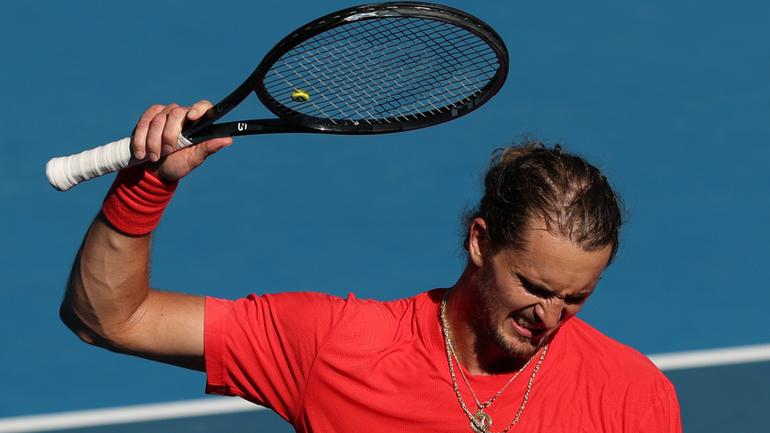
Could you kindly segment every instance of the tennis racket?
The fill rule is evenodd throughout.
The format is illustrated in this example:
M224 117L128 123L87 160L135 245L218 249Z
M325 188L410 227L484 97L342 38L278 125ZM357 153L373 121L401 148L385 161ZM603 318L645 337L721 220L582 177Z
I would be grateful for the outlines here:
M490 99L503 86L508 70L508 53L503 41L492 28L477 18L459 10L441 5L418 2L394 2L357 6L326 15L295 30L271 49L251 75L230 94L210 109L197 121L184 125L176 150L213 138L268 133L305 133L372 134L399 132L430 126L458 118L476 109ZM86 180L146 161L136 159L131 152L131 136L77 154L50 159L45 167L48 180L57 190L64 191ZM252 91L277 118L214 123L243 101Z

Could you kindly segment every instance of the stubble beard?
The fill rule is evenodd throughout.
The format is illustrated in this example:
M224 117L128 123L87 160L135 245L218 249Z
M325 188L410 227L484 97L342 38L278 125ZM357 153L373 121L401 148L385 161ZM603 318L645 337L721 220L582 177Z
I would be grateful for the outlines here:
M474 349L489 371L500 370L505 371L516 368L526 362L542 347L549 341L550 337L540 339L537 343L516 333L511 336L506 336L494 320L500 314L498 306L503 304L503 300L495 293L488 275L482 275L476 290L476 299L472 319L472 324L476 338ZM494 356L495 352L499 356Z

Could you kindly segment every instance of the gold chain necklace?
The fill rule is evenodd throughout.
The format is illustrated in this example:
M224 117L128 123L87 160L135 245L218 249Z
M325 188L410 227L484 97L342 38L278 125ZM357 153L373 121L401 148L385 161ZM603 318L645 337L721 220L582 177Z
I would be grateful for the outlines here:
M482 405L472 388L469 381L462 368L459 367L460 363L454 348L451 344L451 337L448 341L450 345L450 350L455 363L457 364L462 378L472 395L479 409L483 410L489 407L519 375L524 369L526 369L534 358L530 358L505 384L498 392L485 402Z
M492 417L484 411L501 395L508 386L530 363L534 357L529 360L521 369L517 371L495 395L484 403L480 403L470 385L470 383L463 371L452 345L448 323L446 316L447 292L440 306L440 317L447 355L451 379L454 390L461 407L470 420L470 425L473 431L477 433L491 433ZM533 384L535 378L548 351L548 345L545 345L529 379L521 404L511 423L503 430L499 433L507 433L518 421L527 403ZM457 363L461 374L475 400L479 408L476 413L472 413L468 408L464 401L460 392L458 382L454 371L453 358Z

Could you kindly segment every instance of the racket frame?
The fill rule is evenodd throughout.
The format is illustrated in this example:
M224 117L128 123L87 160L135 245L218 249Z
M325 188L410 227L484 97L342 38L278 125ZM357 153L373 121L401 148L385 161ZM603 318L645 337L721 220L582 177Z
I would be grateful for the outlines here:
M183 129L182 135L194 144L213 138L269 133L298 132L342 134L377 134L399 132L421 128L445 122L470 113L495 95L504 84L508 71L508 51L503 41L494 29L476 17L455 8L426 2L390 2L362 5L341 10L321 17L295 30L278 42L265 56L249 77L231 93L210 109L199 119ZM315 36L339 26L355 21L383 18L423 18L445 22L467 30L485 41L497 56L499 66L494 76L476 95L441 113L428 112L408 114L413 118L406 122L394 117L384 119L376 124L366 124L349 120L332 122L328 119L308 116L290 109L273 98L262 84L264 78L275 62L299 44ZM243 101L253 91L268 110L278 117L277 119L255 119L213 124Z
M184 125L176 146L176 150L213 138L269 133L289 133L376 134L406 131L433 125L460 117L476 109L497 93L505 81L508 70L508 52L502 40L494 30L477 18L462 11L442 5L422 2L392 2L351 7L319 18L297 29L284 38L272 48L249 77L227 96L211 108L199 120ZM273 99L262 82L275 62L299 44L330 29L352 22L383 18L421 18L445 22L466 30L484 41L493 51L497 60L495 72L487 84L463 99L426 112L418 112L380 119L374 124L369 120L335 120L310 116L295 111ZM53 187L62 192L86 180L144 162L133 157L130 136L72 155L53 158L46 163L46 176ZM214 124L244 100L252 91L277 118L244 120Z

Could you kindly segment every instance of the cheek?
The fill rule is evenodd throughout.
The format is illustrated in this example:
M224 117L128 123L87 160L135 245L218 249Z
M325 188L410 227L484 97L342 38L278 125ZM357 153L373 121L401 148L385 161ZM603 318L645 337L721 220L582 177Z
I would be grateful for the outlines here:
M482 273L478 282L478 286L480 302L483 304L482 309L493 316L507 316L513 312L523 310L532 307L540 301L536 296L530 294L522 287L517 285L515 281L505 277L503 272L493 272L487 267Z
M507 310L506 315L512 312L524 310L533 307L541 301L541 299L531 294L515 282L509 280L495 281L495 286L500 308Z
M496 292L494 309L502 316L507 316L513 313L519 313L526 312L533 309L541 300L534 296L529 294L521 288L513 287L515 288L500 289Z
M482 281L478 288L478 294L477 301L478 311L480 315L485 316L483 320L489 323L496 322L498 318L509 314L509 302L505 297L497 284L497 282L490 278L487 278Z

